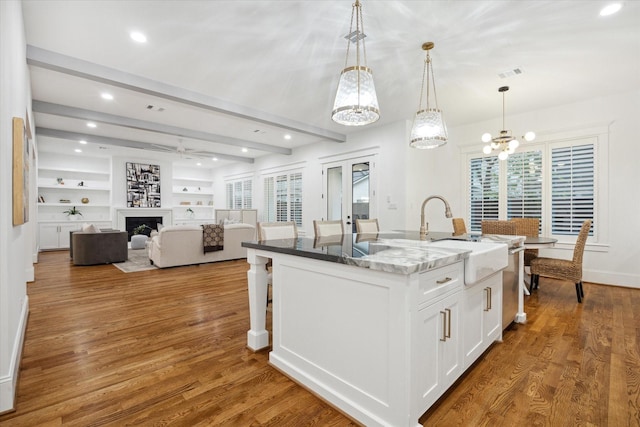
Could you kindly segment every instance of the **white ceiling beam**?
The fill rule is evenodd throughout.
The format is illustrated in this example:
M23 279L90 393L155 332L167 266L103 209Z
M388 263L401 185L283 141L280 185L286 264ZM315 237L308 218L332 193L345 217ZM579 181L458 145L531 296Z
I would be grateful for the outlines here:
M168 151L160 151L156 147L163 144L155 144L139 141L121 139L96 135L73 132L47 128L36 127L36 135L68 140L74 141L85 140L88 142L93 143L123 147L144 150L148 150L156 152L164 152L171 154L171 149L174 149L176 154L178 154L177 147L165 146ZM215 157L221 160L226 160L253 164L255 159L251 158L203 151L199 151L196 153L186 153L187 156L202 158L211 158Z
M111 85L208 110L292 131L310 135L337 142L346 142L346 135L295 121L188 90L143 77L54 52L27 44L27 64Z
M154 132L188 138L229 145L241 148L243 147L267 152L287 155L291 155L292 151L290 148L282 147L245 140L199 131L130 118L73 107L41 101L33 100L32 111L41 113L77 119L86 120L140 130Z

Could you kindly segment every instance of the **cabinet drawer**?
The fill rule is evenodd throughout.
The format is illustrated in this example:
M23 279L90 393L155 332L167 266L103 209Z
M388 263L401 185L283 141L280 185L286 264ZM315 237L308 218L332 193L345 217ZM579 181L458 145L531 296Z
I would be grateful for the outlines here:
M455 264L424 272L419 274L418 299L417 303L419 306L437 297L445 294L459 287L462 287L463 267L463 263L459 262Z

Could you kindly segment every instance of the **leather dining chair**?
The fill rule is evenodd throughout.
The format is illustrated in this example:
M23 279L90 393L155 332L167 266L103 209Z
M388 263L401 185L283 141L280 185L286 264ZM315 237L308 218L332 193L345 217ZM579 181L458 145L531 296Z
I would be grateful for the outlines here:
M324 221L313 220L314 232L316 238L321 237L336 235L340 235L344 234L344 228L342 220Z
M532 284L531 288L534 289L538 287L540 275L541 276L570 281L574 282L578 301L580 304L584 297L582 278L582 274L583 270L582 266L584 250L592 221L587 219L583 223L577 238L573 254L573 258L570 260L542 257L537 257L531 261Z
M463 218L452 218L453 230L453 235L456 236L466 234L467 232L466 226Z
M379 232L379 226L377 218L372 219L355 219L356 227L356 233L375 233Z

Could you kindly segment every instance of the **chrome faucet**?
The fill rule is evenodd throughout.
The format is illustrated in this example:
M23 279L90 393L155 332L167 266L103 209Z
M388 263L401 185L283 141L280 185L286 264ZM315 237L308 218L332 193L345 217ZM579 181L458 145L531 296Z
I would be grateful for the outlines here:
M421 207L421 215L420 238L422 240L426 240L426 235L428 232L428 224L425 220L425 208L428 201L435 198L442 200L445 205L445 214L446 218L452 218L452 214L451 211L450 206L446 200L442 196L434 195L436 196L431 196L424 200Z

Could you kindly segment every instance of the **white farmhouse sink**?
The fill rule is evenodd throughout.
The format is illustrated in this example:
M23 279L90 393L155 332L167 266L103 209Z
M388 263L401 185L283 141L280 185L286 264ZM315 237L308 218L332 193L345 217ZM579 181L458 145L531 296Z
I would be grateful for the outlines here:
M434 247L471 250L472 251L465 260L465 285L471 285L507 267L508 265L508 248L507 244L501 243L487 243L456 240L441 240L427 243L429 247Z

